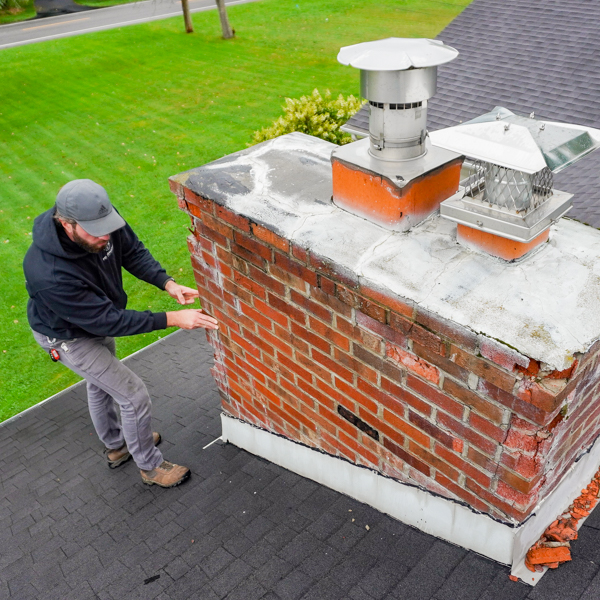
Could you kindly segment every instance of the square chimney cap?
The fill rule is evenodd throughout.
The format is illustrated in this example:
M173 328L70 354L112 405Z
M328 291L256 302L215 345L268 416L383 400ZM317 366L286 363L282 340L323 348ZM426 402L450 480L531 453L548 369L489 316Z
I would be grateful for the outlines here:
M459 54L457 50L445 44L441 41L421 38L388 38L381 40L366 42L341 48L337 58L339 62L362 70L373 71L397 71L438 66L454 60Z
M547 167L556 173L577 161L600 146L600 130L582 126L537 120L532 115L528 118L516 115L503 107L496 107L492 111L460 125L429 133L433 145L460 153L470 157L526 173L532 174Z

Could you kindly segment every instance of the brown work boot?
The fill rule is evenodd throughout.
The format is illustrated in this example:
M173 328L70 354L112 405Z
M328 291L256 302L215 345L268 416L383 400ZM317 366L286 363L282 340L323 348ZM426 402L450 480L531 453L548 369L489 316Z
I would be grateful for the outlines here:
M164 460L159 466L149 471L140 470L143 483L150 485L156 484L162 487L169 488L174 487L182 483L188 479L190 475L190 470L186 467L174 464Z
M104 449L107 456L108 464L109 468L113 469L128 461L131 457L126 444L124 444L121 448L117 449ZM154 445L157 446L161 441L161 435L157 432L153 432L153 437Z

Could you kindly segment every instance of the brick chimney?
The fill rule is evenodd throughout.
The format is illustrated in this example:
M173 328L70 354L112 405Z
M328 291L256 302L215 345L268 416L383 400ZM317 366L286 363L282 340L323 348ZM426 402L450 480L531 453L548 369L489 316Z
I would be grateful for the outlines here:
M594 309L600 299L600 286L593 267L600 262L600 231L559 217L566 201L563 192L545 193L539 181L514 179L508 185L470 160L463 170L471 184L442 203L442 215L422 220L454 185L462 156L448 148L435 155L425 139L413 140L414 158L385 161L370 154L372 139L340 147L295 132L170 178L171 188L193 225L188 244L203 307L220 321L220 331L208 335L215 351L214 375L222 398L223 439L373 506L409 524L513 567L513 573L532 584L540 578L523 567L526 551L590 480L600 464L600 407L596 401L600 383L600 312ZM519 204L501 226L496 216L511 212L474 196L482 182L490 189L526 191L512 199L532 201L534 193L544 200L523 215ZM551 240L519 262L509 262L540 242ZM490 235L504 239L502 250ZM403 188L396 175L411 181ZM437 164L418 173L419 166Z

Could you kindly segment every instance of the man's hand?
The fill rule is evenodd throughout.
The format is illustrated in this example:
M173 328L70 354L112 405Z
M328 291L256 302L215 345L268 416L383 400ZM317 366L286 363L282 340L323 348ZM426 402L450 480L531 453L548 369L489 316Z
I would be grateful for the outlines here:
M172 298L176 299L179 304L184 305L194 304L195 298L199 298L199 291L177 284L175 281L171 280L166 283L165 289Z
M216 319L206 314L200 309L183 309L185 310L172 311L166 313L167 319L167 327L171 327L174 326L189 330L198 328L213 329L218 329L218 323Z

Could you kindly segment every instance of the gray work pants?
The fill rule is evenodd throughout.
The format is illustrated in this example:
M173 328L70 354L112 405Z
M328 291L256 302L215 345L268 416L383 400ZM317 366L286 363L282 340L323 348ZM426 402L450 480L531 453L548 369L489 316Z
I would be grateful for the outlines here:
M115 357L115 339L110 337L92 338L77 338L70 340L57 340L33 331L34 338L44 350L56 349L60 356L60 362L86 380L89 410L94 427L101 441L110 449L119 449L125 442L135 462L140 469L151 470L160 465L163 460L161 452L154 446L151 423L151 401L146 387L142 380ZM121 424L118 419L115 402L120 406Z

